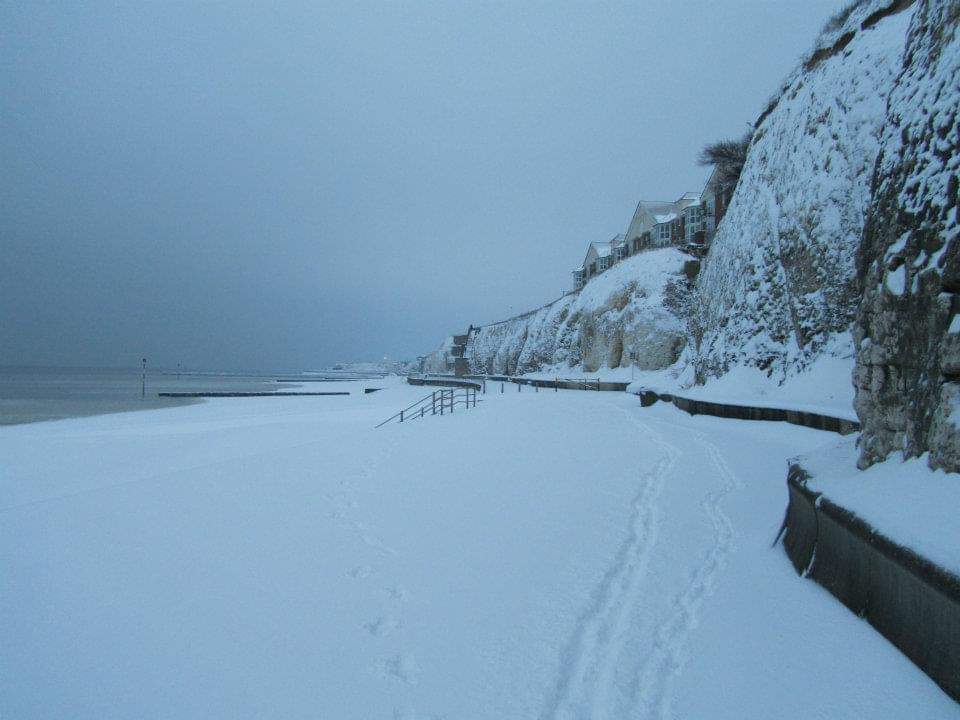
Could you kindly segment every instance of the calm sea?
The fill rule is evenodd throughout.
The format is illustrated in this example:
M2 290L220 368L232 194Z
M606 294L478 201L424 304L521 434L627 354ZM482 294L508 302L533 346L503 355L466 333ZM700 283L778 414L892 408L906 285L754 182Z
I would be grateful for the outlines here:
M21 367L0 366L0 425L6 425L109 413L185 405L201 401L187 398L159 398L157 392L248 391L273 391L291 387L304 380L323 380L325 375L312 374L304 378L289 374L244 374L205 372L147 371L145 396L141 399L141 382L139 369ZM350 379L344 374L334 373L329 379Z

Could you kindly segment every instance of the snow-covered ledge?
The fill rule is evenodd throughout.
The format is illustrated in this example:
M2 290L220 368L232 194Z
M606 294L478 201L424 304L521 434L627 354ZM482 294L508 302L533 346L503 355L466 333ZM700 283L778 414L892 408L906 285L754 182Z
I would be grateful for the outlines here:
M960 501L960 487L955 476L928 469L924 457L907 460L891 459L863 471L856 470L857 448L854 440L849 438L832 449L792 461L788 474L789 503L781 532L783 547L798 573L817 582L886 637L951 696L960 703L960 543L955 511Z
M772 421L781 421L816 429L834 432L844 435L856 432L859 428L858 422L850 416L839 417L809 410L802 407L779 407L771 403L744 404L732 402L722 402L682 396L671 392L664 392L651 389L638 384L631 384L627 391L639 396L643 405L648 406L660 400L671 403L678 408L692 415L702 414L733 419Z

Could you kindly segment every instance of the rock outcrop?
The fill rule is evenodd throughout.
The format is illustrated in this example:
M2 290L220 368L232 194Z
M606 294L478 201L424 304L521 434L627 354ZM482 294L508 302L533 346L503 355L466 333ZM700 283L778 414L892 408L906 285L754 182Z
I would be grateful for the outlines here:
M870 206L858 261L862 283L862 299L854 330L857 352L855 375L856 408L862 424L860 466L865 467L899 449L908 457L930 452L930 466L960 472L960 320L955 320L960 289L960 230L958 223L958 176L960 169L960 41L957 30L960 19L960 3L956 0L918 1L901 69L889 98L880 156L876 165L873 200Z
M644 252L621 261L601 275L591 280L580 292L564 296L555 302L524 315L476 329L470 342L469 357L472 372L492 374L522 374L550 368L556 370L574 367L590 373L602 368L626 367L633 352L636 367L659 370L675 363L684 345L684 328L674 298L687 281L681 270L690 257L674 248Z

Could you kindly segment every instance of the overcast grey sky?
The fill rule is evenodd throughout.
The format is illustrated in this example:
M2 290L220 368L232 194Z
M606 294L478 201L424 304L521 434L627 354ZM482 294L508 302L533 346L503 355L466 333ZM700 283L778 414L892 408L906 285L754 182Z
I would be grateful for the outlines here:
M589 241L604 240L625 228L638 198L671 199L701 187L706 173L694 161L703 143L743 132L800 57L840 0L688 0L626 3L163 3L0 2L0 364L133 365L144 354L156 365L233 369L311 368L341 360L412 357L435 348L444 335L552 300L565 288Z

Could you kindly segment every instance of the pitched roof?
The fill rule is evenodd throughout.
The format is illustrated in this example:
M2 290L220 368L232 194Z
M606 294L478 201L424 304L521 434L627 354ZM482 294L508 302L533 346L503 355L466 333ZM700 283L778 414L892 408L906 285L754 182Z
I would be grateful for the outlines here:
M653 216L657 224L667 223L673 220L677 219L678 215L675 211L663 214L656 214Z
M611 242L592 242L591 245L596 250L598 257L608 257L611 253Z
M652 215L661 214L667 214L673 210L674 203L667 201L647 201L641 200L638 204L638 210L642 208Z

